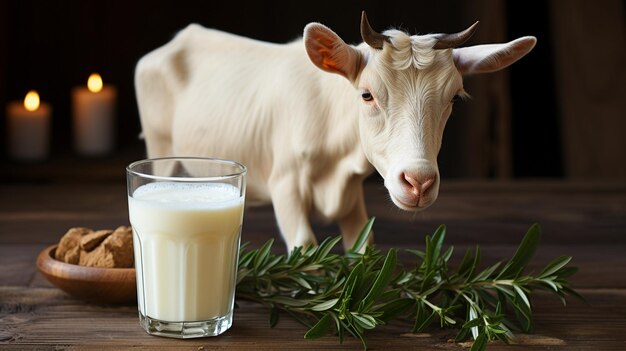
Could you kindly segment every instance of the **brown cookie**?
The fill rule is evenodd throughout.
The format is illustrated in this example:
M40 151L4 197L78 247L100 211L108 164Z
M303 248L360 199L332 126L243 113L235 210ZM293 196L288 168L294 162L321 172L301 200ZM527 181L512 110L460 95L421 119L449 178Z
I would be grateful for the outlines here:
M104 247L111 255L114 262L114 267L121 268L128 268L133 267L134 262L133 251L132 231L131 227L125 226L119 226L103 243Z
M104 239L101 244L96 247L90 252L82 251L80 254L80 265L93 267L116 268L129 268L133 267L133 257L132 234L130 227L123 227L119 227Z
M74 263L78 262L78 257L80 249L80 244L82 237L93 231L90 228L76 227L68 230L61 239L57 248L55 252L55 259L69 263Z
M63 257L64 262L72 264L79 264L81 251L79 246L75 246L66 251L64 257L64 259Z
M81 238L80 245L81 249L87 252L91 251L101 243L110 235L113 233L113 230L98 230L85 235Z
M104 246L100 245L90 252L82 251L80 253L79 265L83 266L94 267L113 268L112 262L107 264L105 260L105 255L106 257Z

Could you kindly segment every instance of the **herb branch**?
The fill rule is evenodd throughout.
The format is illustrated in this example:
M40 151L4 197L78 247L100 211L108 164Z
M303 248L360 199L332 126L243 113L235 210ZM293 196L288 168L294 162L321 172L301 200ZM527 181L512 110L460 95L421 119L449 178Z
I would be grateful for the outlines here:
M444 250L445 226L440 226L432 236L425 236L425 250L407 250L418 261L414 267L406 268L398 262L396 249L390 249L385 254L371 246L364 247L374 221L373 217L362 230L354 247L343 255L331 252L340 241L341 237L326 238L318 247L296 248L288 255L277 255L270 252L274 241L268 241L260 249L250 250L244 245L240 251L236 298L257 302L270 309L270 326L275 326L279 318L279 311L285 312L309 328L304 337L312 339L331 334L337 335L341 344L347 334L359 339L367 349L366 332L383 325L394 319L409 319L414 321L411 332L418 333L436 324L440 327L453 327L459 331L454 341L475 340L470 351L485 350L490 340L501 340L508 343L514 339L513 331L531 332L533 328L530 294L535 290L543 289L557 294L565 305L565 296L570 295L583 299L570 286L567 279L578 270L568 266L572 257L564 256L554 259L538 275L527 275L525 270L535 252L540 240L540 227L536 223L530 227L512 258L504 263L498 262L480 271L481 248L466 251L460 263L454 271L447 265L455 249L451 246Z

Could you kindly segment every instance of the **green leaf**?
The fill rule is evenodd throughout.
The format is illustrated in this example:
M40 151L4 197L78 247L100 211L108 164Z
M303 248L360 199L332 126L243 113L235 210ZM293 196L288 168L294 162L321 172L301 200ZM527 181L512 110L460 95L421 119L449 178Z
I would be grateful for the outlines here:
M513 287L518 296L519 296L528 308L530 309L530 306L531 308L530 302L527 297L525 292L516 284L514 284Z
M395 249L390 249L388 252L382 267L378 273L376 279L365 298L362 301L362 306L367 306L371 304L376 299L377 299L384 290L388 285L392 277L395 267L396 269L397 254Z
M241 255L240 253L239 264L239 268L245 267L249 265L256 253L256 251L252 251L246 252L241 251L242 253Z
M376 299L376 302L381 303L387 303L400 297L401 291L400 289L394 288L393 287L394 283L390 281L390 285L386 287L386 288L382 294Z
M425 298L432 294L434 294L440 291L440 289L443 284L443 282L440 282L440 283L433 285L430 289L424 290L426 291L421 292L421 296Z
M461 262L458 267L457 271L459 275L464 276L472 267L473 260L474 256L471 249L467 249L463 258Z
M237 274L237 284L238 284L248 276L251 272L250 270L240 268Z
M589 303L588 302L585 297L581 295L577 292L569 287L566 286L562 288L562 291L567 294L573 296L581 301L585 303Z
M497 262L497 263L484 270L473 278L474 281L482 281L489 280L494 272L498 269L501 264L501 262Z
M358 236L353 246L350 250L351 252L356 253L360 252L363 247L367 241L367 240L369 236L375 220L375 217L372 217L366 224L361 231Z
M540 282L548 286L553 290L558 293L560 291L561 287L554 283L552 280L548 279L541 279Z
M364 329L374 329L377 325L376 321L372 316L363 314L353 313L352 314L352 315L356 323Z
M452 246L451 246L444 252L445 253L441 256L444 262L448 262L454 251L454 247Z
M337 236L333 238L328 238L323 241L316 250L315 252L314 261L318 261L324 259L328 254L338 243L342 238L341 236Z
M458 322L451 317L447 315L443 314L442 314L441 318L445 325L454 325Z
M299 246L294 248L293 248L291 252L288 256L287 263L288 264L292 266L296 266L298 262L302 259L302 253L303 247Z
M276 265L281 262L284 258L284 256L282 255L274 257L269 263L268 263L264 265L263 266L261 270L259 270L257 274L259 275L263 275L265 274Z
M469 329L474 327L481 326L485 323L484 322L482 318L475 318L468 321L463 324L462 328Z
M270 309L270 314L269 319L270 327L273 328L277 325L279 318L279 314L278 309L274 306L273 305Z
M497 279L505 279L517 277L524 269L534 255L541 237L541 227L535 222L529 229L523 239L514 255L505 266L497 277Z
M375 311L379 311L383 313L380 317L383 321L388 321L400 315L405 314L410 310L411 306L413 306L415 302L413 299L406 298L402 298L390 302L384 303L379 306L375 306L374 309Z
M424 259L425 255L425 252L420 250L414 249L405 249L405 251L410 253L416 256L421 259Z
M470 350L471 351L482 351L486 350L489 339L487 334L485 332L481 332L475 340Z
M307 305L308 303L307 301L284 296L276 295L277 296L266 297L265 300L275 303L291 307L301 307Z
M437 276L439 272L436 270L431 270L427 272L427 273L422 279L422 281L420 289L421 294L419 295L423 295L425 290L428 291L429 286L434 283L434 279L436 275Z
M418 333L422 331L432 324L433 320L437 313L431 310L430 315L427 310L428 309L423 302L417 302L417 307L416 318L414 326L411 333Z
M502 301L502 299L500 299L497 304L496 306L495 313L496 315L501 316L503 313L504 305Z
M423 262L423 266L426 274L434 270L437 265L439 259L441 254L441 250L443 245L443 241L445 237L446 229L445 225L440 225L435 232L432 237L428 236L425 237L426 245L425 257Z
M339 299L337 298L335 298L318 304L311 307L311 310L316 311L324 311L330 309L336 305Z
M433 271L432 268L434 265L434 255L435 245L429 235L425 235L425 241L426 245L425 254L420 270L424 272L425 275Z
M504 286L495 284L494 287L495 288L506 295L507 295L512 298L513 297L515 296L514 292L511 290L509 286Z
M470 307L468 313L470 321L471 320L479 319L479 315L477 310L473 303ZM474 326L469 328L471 332L474 339L478 339L479 335L479 331L477 326Z
M432 237L432 241L435 246L434 251L437 255L438 256L441 251L445 237L446 233L446 226L442 224L436 230Z
M328 314L332 316L332 317L335 322L337 332L339 339L340 344L343 343L343 325L335 313L329 312Z
M477 246L476 249L471 269L467 276L469 278L465 281L468 281L474 278L474 275L478 266L480 262L481 256L481 252L480 247Z
M359 262L352 270L349 275L344 286L344 289L342 293L342 298L350 297L355 286L357 282L361 277L363 273L364 267L363 263Z
M571 261L572 257L570 256L560 256L549 263L539 275L539 277L546 277L551 275L555 273L566 265Z
M524 332L528 333L532 332L533 325L532 324L532 312L526 303L520 300L523 299L516 294L516 296L513 300L511 305L512 305L518 320L521 328Z
M270 239L258 250L253 264L254 268L258 270L261 266L262 264L267 258L271 249L274 240Z
M289 278L299 284L299 285L308 290L311 290L312 288L310 284L303 278L300 276L293 276Z
M321 337L327 334L332 324L332 316L326 312L314 326L310 328L304 336L305 339L313 339Z
M406 271L400 273L395 282L395 284L399 285L403 285L413 281L415 280L415 275L411 272L406 272Z
M576 267L563 267L557 272L555 273L561 278L566 278L571 276L577 272L578 272L578 268Z

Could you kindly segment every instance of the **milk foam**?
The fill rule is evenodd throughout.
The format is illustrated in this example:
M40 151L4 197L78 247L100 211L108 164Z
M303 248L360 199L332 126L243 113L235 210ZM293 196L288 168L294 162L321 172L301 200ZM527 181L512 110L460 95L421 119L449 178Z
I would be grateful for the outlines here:
M197 183L155 182L141 186L134 191L132 198L136 200L151 202L155 205L159 204L184 208L205 208L228 207L235 205L241 201L240 192L238 188L232 185L223 183Z

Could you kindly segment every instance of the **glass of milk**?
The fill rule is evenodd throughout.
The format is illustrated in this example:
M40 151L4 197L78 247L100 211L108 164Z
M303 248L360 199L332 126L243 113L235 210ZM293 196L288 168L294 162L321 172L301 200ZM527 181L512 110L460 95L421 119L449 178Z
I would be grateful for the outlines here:
M239 247L244 208L246 167L233 161L202 158L163 158L143 160L130 164L127 168L127 184L130 222L132 226L140 324L150 334L178 338L217 336L231 327L232 321Z

